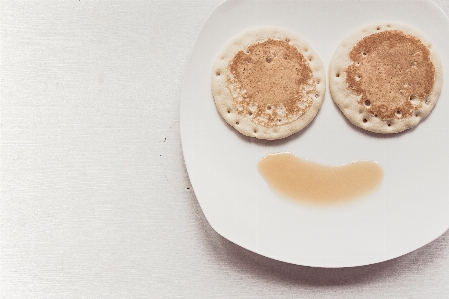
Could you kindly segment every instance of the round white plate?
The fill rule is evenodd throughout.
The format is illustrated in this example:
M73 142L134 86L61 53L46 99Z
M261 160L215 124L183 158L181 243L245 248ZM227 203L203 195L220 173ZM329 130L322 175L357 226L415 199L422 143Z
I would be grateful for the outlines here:
M394 258L412 251L434 240L449 229L449 84L444 83L441 96L433 112L416 128L397 135L383 136L367 133L351 125L334 104L327 90L322 108L313 122L304 130L286 139L277 141L261 141L243 136L228 125L217 112L210 90L212 66L218 52L230 39L247 29L262 26L276 26L292 31L308 41L321 58L326 69L334 51L344 37L359 27L377 21L400 21L410 24L426 35L437 49L442 59L444 77L449 75L449 20L442 10L429 1L225 1L211 13L198 38L185 74L181 100L181 137L185 161L192 185L203 212L211 225L220 235L249 250L274 259L300 265L323 267L345 267L371 264ZM323 207L308 206L279 196L271 190L257 170L257 162L267 154L288 151L302 158L329 165L339 165L358 160L372 160L381 163L385 174L381 187L372 194L342 205Z

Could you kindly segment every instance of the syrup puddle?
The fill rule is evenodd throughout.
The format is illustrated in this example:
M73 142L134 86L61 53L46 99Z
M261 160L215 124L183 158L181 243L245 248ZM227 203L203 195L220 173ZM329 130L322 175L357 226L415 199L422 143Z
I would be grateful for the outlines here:
M277 154L269 154L259 161L258 166L258 170L271 188L282 195L294 199L304 202L323 205L328 204L340 203L366 194L380 186L383 176L383 171L381 167L377 162L369 161L358 161L339 166L329 166L304 160L297 157L291 153L279 153Z

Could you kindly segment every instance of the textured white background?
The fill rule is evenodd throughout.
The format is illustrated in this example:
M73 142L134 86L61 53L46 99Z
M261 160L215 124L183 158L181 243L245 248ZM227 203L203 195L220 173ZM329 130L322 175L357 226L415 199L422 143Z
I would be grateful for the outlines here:
M244 250L216 234L204 218L190 185L182 156L179 125L179 109L183 73L196 39L208 15L221 0L208 1L88 2L41 3L2 1L0 8L1 81L0 182L0 298L449 298L449 232L427 246L400 258L371 266L343 269L318 269L280 263ZM449 0L434 0L448 15Z

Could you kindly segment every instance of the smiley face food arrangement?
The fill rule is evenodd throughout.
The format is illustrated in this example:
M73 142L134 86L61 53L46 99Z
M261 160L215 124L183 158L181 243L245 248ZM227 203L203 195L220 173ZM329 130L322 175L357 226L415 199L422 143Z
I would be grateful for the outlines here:
M343 113L352 124L369 131L377 133L397 133L414 127L429 114L436 104L442 88L442 66L438 54L430 42L420 33L412 27L398 23L389 22L369 25L354 32L344 39L335 52L329 67L329 85L332 98Z
M306 41L290 32L277 28L257 28L243 33L232 40L221 50L213 66L211 85L212 93L217 110L225 121L243 135L270 140L280 139L291 135L303 129L314 119L322 105L325 92L325 81L324 68L320 58ZM377 133L397 133L414 127L432 111L436 104L442 88L442 65L437 52L421 33L404 24L390 22L373 24L361 28L344 39L335 51L329 66L329 85L332 99L351 123L365 130ZM384 172L378 163L370 161L358 161L343 166L329 166L301 160L290 152L264 156L258 164L259 171L270 187L282 195L309 203L331 203L342 202L367 193L380 186Z
M294 34L285 30L277 28L257 28L245 32L232 40L224 47L214 63L211 81L212 93L217 109L225 121L243 135L269 140L280 139L291 135L301 130L311 122L321 107L325 92L325 75L323 65L319 57L307 42Z

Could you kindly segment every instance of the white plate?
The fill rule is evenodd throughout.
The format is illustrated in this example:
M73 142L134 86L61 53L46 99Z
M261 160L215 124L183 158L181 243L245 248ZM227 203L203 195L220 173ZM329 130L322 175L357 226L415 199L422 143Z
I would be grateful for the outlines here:
M300 265L323 267L346 267L376 263L397 257L412 251L434 240L449 228L449 85L445 82L439 101L431 114L414 129L398 135L385 137L365 133L348 123L327 93L322 107L315 120L303 131L284 140L270 142L244 137L224 122L216 110L210 89L211 67L218 52L230 39L247 29L259 26L278 26L296 33L308 41L322 59L326 69L336 47L345 36L363 25L377 21L400 21L410 24L426 35L437 49L442 59L444 76L449 74L449 20L442 10L430 1L226 1L217 7L209 17L198 38L185 74L181 102L181 135L185 161L192 185L203 212L211 225L220 235L249 250L274 259ZM267 185L256 168L257 162L268 153L290 151L302 158L330 165L338 165L357 160L374 160L382 165L385 175L382 185L375 193L343 205L323 208L304 205L277 195Z

